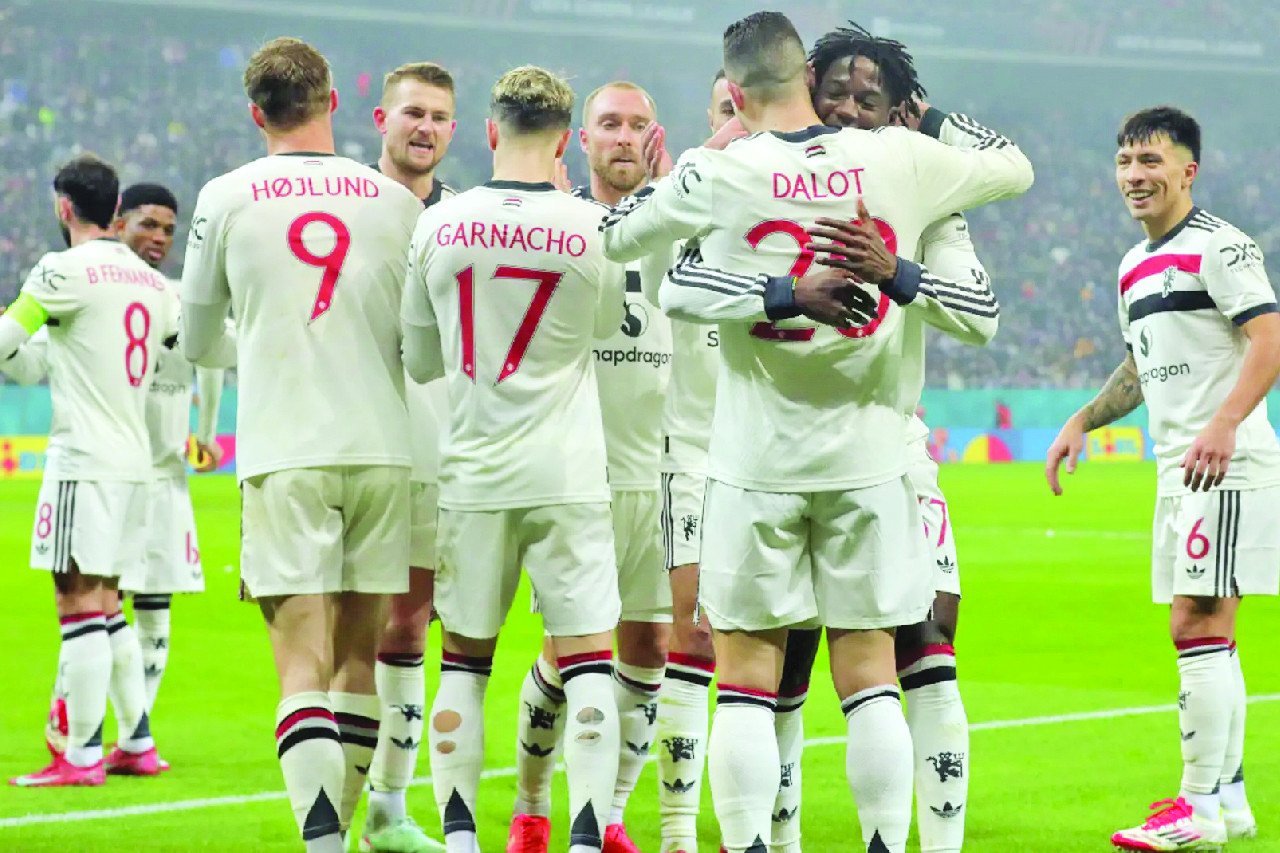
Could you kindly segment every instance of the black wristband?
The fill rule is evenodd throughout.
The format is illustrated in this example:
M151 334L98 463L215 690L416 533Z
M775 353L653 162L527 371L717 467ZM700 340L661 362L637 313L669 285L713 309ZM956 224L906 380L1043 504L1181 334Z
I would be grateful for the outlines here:
M797 277L790 275L766 278L763 300L766 316L772 321L794 318L801 315L801 311L796 307L794 290Z
M934 138L939 138L943 123L947 117L946 113L934 107L929 107L921 118L919 131Z

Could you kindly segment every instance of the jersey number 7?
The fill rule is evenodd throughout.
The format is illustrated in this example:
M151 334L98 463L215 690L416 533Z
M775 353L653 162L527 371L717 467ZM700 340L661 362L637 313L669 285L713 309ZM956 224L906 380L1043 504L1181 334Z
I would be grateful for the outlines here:
M496 267L493 280L523 280L536 282L537 286L527 310L514 336L495 384L517 372L534 334L556 288L563 277L564 273L504 265ZM461 327L462 370L474 383L476 379L475 352L474 282L474 271L471 265L455 274L459 287Z

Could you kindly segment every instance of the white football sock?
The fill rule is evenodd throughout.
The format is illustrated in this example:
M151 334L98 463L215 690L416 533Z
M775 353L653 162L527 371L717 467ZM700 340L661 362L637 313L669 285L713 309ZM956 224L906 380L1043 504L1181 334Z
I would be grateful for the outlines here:
M1231 726L1229 730L1226 755L1220 779L1220 796L1223 809L1234 812L1245 812L1250 810L1245 788L1243 765L1245 728L1247 713L1247 690L1237 647L1233 641L1230 645L1231 670L1233 678Z
M60 619L62 638L59 656L62 688L66 698L68 729L66 757L70 763L83 767L95 764L102 759L102 730L113 664L111 644L106 632L106 621L103 612L67 615Z
M801 836L800 817L802 794L802 760L804 744L803 706L807 696L808 682L779 694L774 720L774 726L780 758L780 785L773 805L772 822L772 837L769 847L771 853L799 853Z
M1180 681L1179 712L1184 768L1180 794L1198 812L1216 819L1220 804L1218 790L1226 756L1234 702L1235 684L1226 637L1209 637L1177 642Z
M957 684L954 648L948 645L928 645L903 660L899 675L906 702L906 717L913 743L916 799L916 817L922 853L953 853L962 849L969 778L969 734L967 717Z
M435 797L440 816L448 853L472 853L476 844L476 796L484 758L484 698L492 666L492 657L474 658L443 652L440 681L431 711L428 729L429 756Z
M366 826L375 830L404 819L406 815L405 793L416 769L425 715L425 679L422 653L387 653L378 655L375 665L375 682L380 704L381 717L377 741L368 776L370 790Z
M673 652L669 656L658 700L657 739L658 750L659 804L663 853L679 850L697 851L697 825L708 738L709 691L715 668L714 661Z
M618 774L618 753L620 742L619 716L612 689L612 651L602 651L559 657L557 663L564 686L567 716L564 733L564 757L568 779L570 828L569 853L586 853L600 851Z
M143 753L155 746L151 735L147 710L147 695L143 667L142 652L137 635L121 611L105 619L113 660L109 693L117 719L117 745L127 753Z
M551 804L551 781L560 737L565 727L565 699L561 677L557 668L539 655L522 683L517 727L515 815L525 814L549 817Z
M310 690L283 698L278 705L276 735L278 756L295 819L308 850L325 851L332 849L335 842L341 846L341 826L336 804L340 801L344 775L344 762L338 727L333 715L328 694Z
M614 674L614 695L619 712L621 745L618 772L608 824L622 824L626 805L647 760L656 728L657 700L665 667L647 668L618 661Z
M765 850L772 831L772 807L780 786L780 770L773 716L777 694L722 684L718 685L717 704L711 727L708 751L708 770L716 816L721 829L723 847L730 853L757 849Z
M897 685L880 685L848 696L841 704L847 720L846 773L857 809L864 842L868 850L880 853L905 853L911 818L912 796L912 740L902 709Z
M135 626L141 650L147 699L148 715L153 710L160 685L167 667L170 643L171 607L171 595L134 594L133 599L133 613Z
M344 779L341 801L338 806L340 822L345 832L349 826L362 794L375 748L378 742L380 700L376 694L359 694L340 692L330 692L329 696L339 731L344 758Z

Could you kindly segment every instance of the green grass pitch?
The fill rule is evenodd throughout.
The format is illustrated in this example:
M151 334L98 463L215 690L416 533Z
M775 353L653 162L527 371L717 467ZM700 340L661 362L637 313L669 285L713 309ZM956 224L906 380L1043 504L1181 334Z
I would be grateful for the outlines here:
M1149 802L1175 793L1180 770L1176 716L1176 667L1164 610L1149 603L1148 535L1155 476L1151 466L1090 464L1068 480L1066 498L1051 498L1036 465L952 466L942 471L959 543L965 595L958 646L961 685L974 726L967 850L1003 853L1107 851L1110 831L1141 819ZM277 694L264 631L255 607L236 602L237 492L232 478L193 479L208 593L175 601L170 664L152 724L172 772L159 779L110 779L103 789L5 790L0 795L0 851L299 851L274 754L273 717ZM44 764L41 730L54 668L58 635L49 580L25 568L37 483L0 483L0 592L6 604L2 626L5 701L0 702L0 772L7 778ZM1272 599L1245 606L1239 640L1251 694L1246 762L1250 797L1262 827L1259 839L1230 846L1246 853L1280 853L1280 668L1272 660L1280 630L1280 609ZM478 821L484 850L502 850L513 796L514 720L519 683L537 648L539 627L518 599L497 656L487 712L487 780L481 785ZM803 826L806 850L858 850L855 812L845 783L843 749L832 741L816 743L805 752ZM845 726L822 664L805 709L808 738L839 739ZM656 779L648 767L628 810L628 826L642 850L657 850ZM428 786L410 791L410 808L432 834L440 827ZM555 844L566 843L563 776L556 782ZM708 792L701 822L704 850L713 850L717 835ZM1102 712L1091 719L1053 719L1085 712ZM438 638L432 637L429 655L438 659ZM418 772L429 773L425 753Z

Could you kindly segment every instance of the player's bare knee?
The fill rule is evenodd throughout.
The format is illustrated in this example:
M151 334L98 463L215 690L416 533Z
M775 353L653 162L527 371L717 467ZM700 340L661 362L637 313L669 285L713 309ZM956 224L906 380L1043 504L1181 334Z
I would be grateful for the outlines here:
M382 636L379 648L383 653L417 654L422 653L425 648L425 640L426 624L419 625L415 622L398 621L393 614L389 620Z

